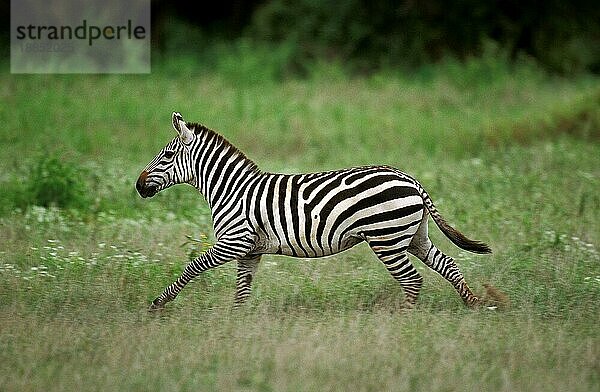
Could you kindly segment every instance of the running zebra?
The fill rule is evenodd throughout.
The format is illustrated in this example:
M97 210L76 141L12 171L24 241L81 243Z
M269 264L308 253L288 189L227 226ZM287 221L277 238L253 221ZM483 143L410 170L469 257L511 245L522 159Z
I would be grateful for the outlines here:
M369 166L317 173L288 175L263 172L239 150L220 135L200 124L185 122L179 113L172 113L172 124L178 135L163 148L140 174L135 187L143 198L151 197L174 184L185 183L192 185L203 195L211 208L216 242L211 248L188 264L179 278L165 289L151 304L151 309L158 309L174 299L189 281L204 271L237 259L235 307L244 302L250 295L252 282L262 254L280 254L299 257L321 257L341 252L365 240L405 292L405 307L412 308L424 280L409 260L407 253L411 253L451 283L468 307L477 304L479 300L468 287L462 274L452 258L442 253L428 238L428 216L457 247L476 253L492 253L487 244L469 239L448 224L436 209L430 197L416 180L395 168L383 166Z

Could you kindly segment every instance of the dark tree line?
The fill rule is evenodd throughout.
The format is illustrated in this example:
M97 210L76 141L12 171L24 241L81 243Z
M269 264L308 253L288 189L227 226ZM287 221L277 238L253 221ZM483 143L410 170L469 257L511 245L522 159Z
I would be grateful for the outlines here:
M495 42L506 53L513 57L523 54L531 56L548 69L565 73L584 70L600 73L600 8L595 2L579 0L568 1L560 0L532 1L506 0L465 0L459 1L437 0L368 1L354 0L321 1L313 0L224 0L210 4L177 0L152 0L152 36L154 49L160 53L175 49L193 53L195 49L205 47L215 41L226 42L243 38L260 42L284 43L293 48L293 56L299 59L331 58L349 62L366 69L389 65L415 66L436 61L446 56L461 58L480 55L487 42ZM8 20L10 0L0 0L0 11ZM8 42L9 22L0 27L5 42Z
M367 68L390 64L417 65L438 60L449 55L461 58L480 54L486 41L494 41L513 58L522 53L532 56L549 69L561 72L576 70L600 71L600 7L595 2L576 0L567 2L562 0L530 1L508 0L468 0L456 1L438 0L370 1L354 0L322 1L316 0L269 0L257 1L225 0L210 10L200 4L192 5L184 1L155 0L154 5L155 28L181 20L197 26L210 37L233 39L244 36L261 41L289 43L295 47L299 58L331 57L354 62ZM161 48L161 40L170 29L166 28L157 37L157 46Z

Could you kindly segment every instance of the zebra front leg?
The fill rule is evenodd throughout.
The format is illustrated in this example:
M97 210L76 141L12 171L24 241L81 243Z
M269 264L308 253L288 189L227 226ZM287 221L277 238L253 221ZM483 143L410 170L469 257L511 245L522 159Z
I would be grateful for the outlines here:
M209 269L223 264L234 259L244 257L249 249L245 247L241 249L237 248L233 248L229 245L219 242L199 257L191 261L185 268L180 277L163 291L160 296L155 299L150 306L150 310L155 310L163 308L165 304L175 299L179 293L190 281L201 273Z
M246 258L238 260L238 265L236 283L236 292L234 304L234 308L238 308L241 304L245 302L251 293L251 284L261 258L261 255L250 258Z

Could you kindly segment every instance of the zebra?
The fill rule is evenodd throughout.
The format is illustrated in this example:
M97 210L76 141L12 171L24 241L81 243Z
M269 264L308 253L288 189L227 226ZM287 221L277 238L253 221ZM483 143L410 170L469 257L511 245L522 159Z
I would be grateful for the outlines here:
M148 198L175 184L186 183L197 189L210 206L216 242L206 251L188 263L181 275L150 304L151 311L162 308L170 301L174 300L187 283L204 271L237 259L237 271L234 307L240 306L250 295L252 282L263 254L275 254L311 258L336 254L365 241L402 288L404 293L403 308L413 308L417 299L424 279L409 260L408 253L412 254L451 283L467 306L476 306L481 300L470 289L454 260L440 251L428 237L428 221L429 215L442 232L458 247L474 253L491 253L490 247L483 242L471 240L448 224L435 207L429 195L417 180L395 168L387 166L367 166L305 174L275 174L261 171L255 163L218 133L199 123L186 122L180 113L173 112L172 125L177 134L145 167L136 182L136 188L141 198Z

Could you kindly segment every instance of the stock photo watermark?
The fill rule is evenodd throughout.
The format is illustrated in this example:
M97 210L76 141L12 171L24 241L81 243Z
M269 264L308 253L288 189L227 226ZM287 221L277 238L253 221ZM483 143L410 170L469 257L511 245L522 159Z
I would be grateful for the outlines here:
M150 73L150 0L82 0L11 0L11 73Z

